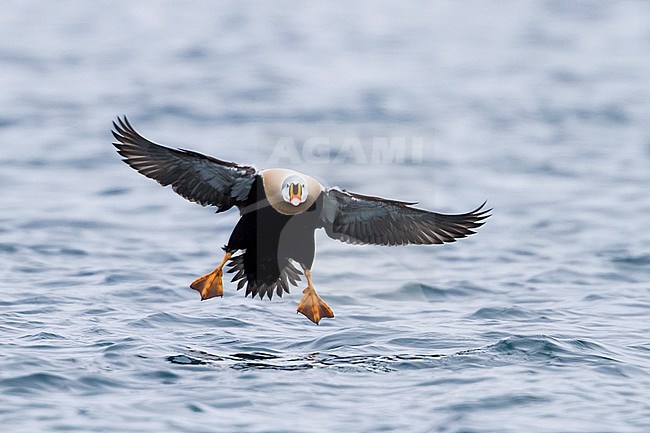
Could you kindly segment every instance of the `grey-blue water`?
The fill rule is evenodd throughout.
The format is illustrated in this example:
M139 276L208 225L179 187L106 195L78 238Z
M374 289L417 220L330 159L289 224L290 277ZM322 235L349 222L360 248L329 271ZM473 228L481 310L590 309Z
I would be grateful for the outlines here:
M535 2L132 2L4 2L0 14L0 427L3 432L65 431L302 432L650 432L650 3L558 1ZM476 235L452 245L391 248L349 246L318 234L315 286L337 315L316 326L295 312L301 290L271 302L247 299L230 284L223 298L202 302L187 284L215 266L238 216L235 210L219 215L186 201L125 166L111 145L110 121L124 113L145 136L167 145L189 148L258 167L287 166L356 192L419 201L422 207L450 213L469 211L487 198L494 214ZM394 140L393 152L372 153L382 137Z

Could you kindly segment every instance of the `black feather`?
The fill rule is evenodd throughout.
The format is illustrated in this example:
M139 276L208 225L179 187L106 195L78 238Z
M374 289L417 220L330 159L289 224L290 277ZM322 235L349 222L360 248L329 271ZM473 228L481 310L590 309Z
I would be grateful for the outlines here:
M188 150L170 148L151 142L136 132L126 117L118 119L113 124L113 135L118 142L113 143L126 163L139 172L165 186L171 185L174 191L188 200L206 206L216 206L219 212L229 209L233 206L239 206L244 203L257 174L255 168L248 166L242 166Z
M433 244L450 243L475 233L473 229L482 226L492 209L483 209L486 202L471 212L460 214L442 214L412 207L416 203L385 199L353 193L331 187L324 193L323 208L320 218L320 225L331 238L354 244L402 245L409 244Z

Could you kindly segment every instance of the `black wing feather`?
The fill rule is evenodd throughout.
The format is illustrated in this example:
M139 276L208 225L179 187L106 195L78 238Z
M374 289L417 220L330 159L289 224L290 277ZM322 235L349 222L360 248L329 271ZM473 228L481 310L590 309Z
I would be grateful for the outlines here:
M480 227L489 216L490 209L484 210L485 203L469 213L448 215L411 207L416 203L391 200L358 194L332 188L324 192L323 207L320 220L320 227L324 228L329 237L353 244L399 245L412 244L436 244L449 243L475 233L473 229Z
M257 173L253 167L239 165L185 149L173 149L149 141L136 132L127 119L118 117L117 122L113 122L113 134L118 142L112 144L118 149L118 153L124 157L123 161L142 174L165 186L171 185L173 190L184 198L204 206L216 206L219 212L227 210L234 206L244 204Z

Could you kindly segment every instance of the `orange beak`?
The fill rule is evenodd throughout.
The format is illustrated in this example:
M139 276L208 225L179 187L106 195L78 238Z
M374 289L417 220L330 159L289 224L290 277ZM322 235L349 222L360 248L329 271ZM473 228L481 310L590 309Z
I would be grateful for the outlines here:
M297 206L302 202L302 185L300 184L291 184L289 190L289 201L292 205Z

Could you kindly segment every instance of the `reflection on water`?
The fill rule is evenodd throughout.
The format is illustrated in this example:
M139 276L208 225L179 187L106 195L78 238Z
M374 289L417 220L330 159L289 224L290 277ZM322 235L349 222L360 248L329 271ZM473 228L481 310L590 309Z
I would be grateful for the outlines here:
M237 370L260 369L283 370L289 371L294 370L302 370L316 368L331 368L346 371L355 371L388 372L414 368L423 368L432 361L444 355L360 355L350 356L321 353L316 352L300 357L287 357L264 353L240 353L218 356L202 351L188 350L187 354L168 356L167 361L178 364L203 365L226 366Z

